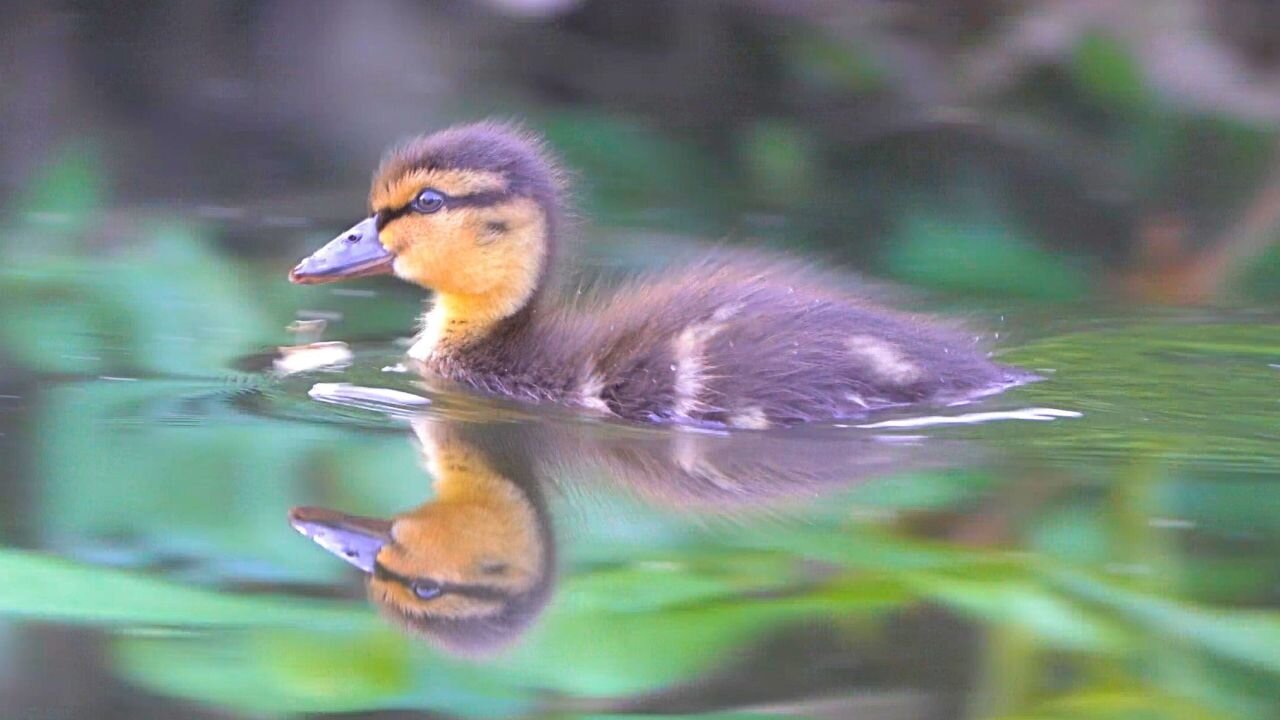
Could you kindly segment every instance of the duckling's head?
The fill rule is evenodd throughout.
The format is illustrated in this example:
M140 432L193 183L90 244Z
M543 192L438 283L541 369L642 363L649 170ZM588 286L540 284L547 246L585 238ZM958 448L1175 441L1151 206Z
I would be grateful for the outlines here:
M388 152L374 175L370 198L371 215L298 264L289 276L294 283L320 283L373 274L391 273L468 307L470 313L492 320L510 316L527 305L541 286L550 261L563 190L562 173L537 136L514 125L484 122L459 126L410 140Z
M449 651L465 655L481 655L501 649L519 637L537 617L550 596L553 580L542 536L525 537L488 523L477 508L452 508L431 502L414 511L388 520L356 516L320 508L296 508L289 514L292 527L367 574L368 597L391 619Z

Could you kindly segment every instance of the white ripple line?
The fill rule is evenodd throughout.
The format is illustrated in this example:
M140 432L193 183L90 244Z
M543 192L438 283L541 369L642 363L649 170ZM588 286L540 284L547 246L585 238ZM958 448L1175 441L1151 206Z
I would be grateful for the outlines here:
M1006 411L995 411L965 414L954 416L927 416L899 419L856 425L855 427L867 429L902 428L914 428L941 425L951 425L974 424L999 420L1016 420L1049 421L1056 419L1083 417L1083 413L1075 411L1040 407Z

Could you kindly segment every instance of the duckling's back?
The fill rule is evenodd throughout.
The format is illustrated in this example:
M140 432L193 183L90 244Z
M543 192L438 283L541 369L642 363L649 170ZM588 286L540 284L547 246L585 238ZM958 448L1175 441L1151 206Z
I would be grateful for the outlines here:
M717 254L674 274L634 280L595 305L542 318L538 352L554 367L527 367L523 373L536 387L545 371L544 388L558 387L556 399L632 420L722 425L756 429L861 415L872 409L917 402L944 401L990 392L1030 379L1032 375L991 362L973 337L859 301L816 272L796 264L753 255Z

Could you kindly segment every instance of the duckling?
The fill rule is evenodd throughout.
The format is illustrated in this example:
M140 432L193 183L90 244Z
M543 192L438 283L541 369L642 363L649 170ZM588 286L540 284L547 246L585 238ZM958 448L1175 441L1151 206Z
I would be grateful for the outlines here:
M927 320L887 310L843 291L838 280L794 261L749 252L715 251L684 267L633 279L608 296L593 296L572 305L557 301L551 288L565 215L566 175L541 138L514 125L485 122L459 126L414 139L388 152L375 173L370 196L372 214L299 263L290 273L291 282L307 284L389 273L435 292L434 300L408 353L420 373L481 391L530 401L559 403L631 421L758 429L856 416L887 406L955 400L993 392L1033 378L1030 374L992 362L970 337Z
M454 654L478 656L493 653L510 644L532 625L549 599L554 583L554 540L545 504L536 483L512 462L505 468L500 453L487 452L464 438L460 432L420 419L415 421L426 465L434 479L435 499L390 520L362 517L316 507L298 507L289 512L291 526L321 546L366 573L368 596L383 614L413 634L421 635Z

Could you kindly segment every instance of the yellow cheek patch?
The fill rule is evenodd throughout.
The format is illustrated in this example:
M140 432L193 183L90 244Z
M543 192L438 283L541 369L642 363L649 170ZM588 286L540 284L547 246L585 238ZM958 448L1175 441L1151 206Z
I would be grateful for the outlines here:
M398 255L408 252L416 246L416 253L437 262L444 262L448 255L458 250L460 244L454 244L465 227L468 210L464 208L452 210L447 209L430 215L410 213L390 221L379 232L379 242L389 251Z
M533 511L523 497L504 497L509 491L500 487L495 496L471 501L437 501L397 521L394 531L397 545L379 554L379 561L388 569L406 577L424 577L455 584L478 584L517 590L531 586L542 571L542 543ZM493 568L501 568L501 572L486 572Z
M418 169L396 177L376 179L371 189L370 204L373 209L380 210L399 208L409 203L424 189L430 187L452 196L459 196L485 192L502 192L508 188L506 179L500 174L492 172L454 169L445 170L439 169L434 170Z

